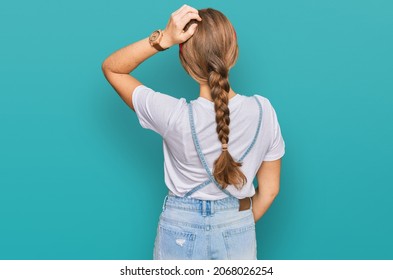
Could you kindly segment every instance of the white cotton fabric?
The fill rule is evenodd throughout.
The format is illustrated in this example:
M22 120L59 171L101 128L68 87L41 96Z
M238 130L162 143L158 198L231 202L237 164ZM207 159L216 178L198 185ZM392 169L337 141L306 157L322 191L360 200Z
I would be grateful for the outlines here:
M163 140L165 185L174 195L183 196L190 190L209 179L208 175L199 158L193 142L189 118L187 102L185 98L178 98L156 91L143 85L139 85L135 89L132 96L133 104L138 119L142 127L156 132L162 136ZM241 169L247 178L247 183L241 190L237 190L232 184L226 188L232 195L238 198L250 197L254 195L255 189L253 182L257 172L263 161L272 161L281 158L285 152L285 145L275 110L267 98L257 95L263 110L261 126L254 146L244 159ZM251 143L257 130L259 115L259 107L254 97L238 94L229 99L228 105L230 112L230 127L228 150L234 159L238 160L245 152ZM221 153L221 145L216 130L214 103L206 98L200 97L191 101L193 108L195 127L202 151L212 174L214 162ZM190 196L197 199L214 200L228 197L218 187L212 182Z

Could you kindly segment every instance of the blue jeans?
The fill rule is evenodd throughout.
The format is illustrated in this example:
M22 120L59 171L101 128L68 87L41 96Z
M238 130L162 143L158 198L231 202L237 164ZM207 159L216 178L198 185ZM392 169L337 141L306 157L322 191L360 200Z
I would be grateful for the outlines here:
M237 199L232 197L228 197L223 199L210 201L200 200L187 197L179 197L172 195L168 195L165 199L162 212L160 216L154 248L154 259L252 259L256 259L256 241L255 224L252 212L252 206L248 210L239 211L239 203Z

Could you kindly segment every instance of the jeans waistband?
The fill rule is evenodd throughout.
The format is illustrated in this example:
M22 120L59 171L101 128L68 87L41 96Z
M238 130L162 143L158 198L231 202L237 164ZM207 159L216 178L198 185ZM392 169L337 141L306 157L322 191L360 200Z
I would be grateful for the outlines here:
M202 200L189 197L180 197L173 194L169 193L166 197L163 204L163 211L166 208L172 208L179 209L184 211L197 212L204 216L208 216L213 214L218 211L239 210L239 199L233 197L229 197L217 200Z

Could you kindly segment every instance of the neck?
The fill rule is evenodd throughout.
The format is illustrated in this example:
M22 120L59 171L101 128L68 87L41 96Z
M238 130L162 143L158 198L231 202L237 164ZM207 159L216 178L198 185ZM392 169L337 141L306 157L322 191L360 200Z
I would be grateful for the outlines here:
M200 97L202 97L209 100L213 102L213 100L211 96L211 91L210 87L206 84L200 84ZM230 88L228 96L228 99L230 99L236 95L236 93Z

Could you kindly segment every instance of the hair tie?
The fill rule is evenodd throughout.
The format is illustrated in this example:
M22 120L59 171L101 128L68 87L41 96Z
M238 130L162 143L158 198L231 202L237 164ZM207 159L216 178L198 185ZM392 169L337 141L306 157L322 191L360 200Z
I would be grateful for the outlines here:
M228 147L228 144L224 143L226 144L222 144L222 151L226 151Z
M183 43L179 43L179 50L180 54L182 51L182 47Z

